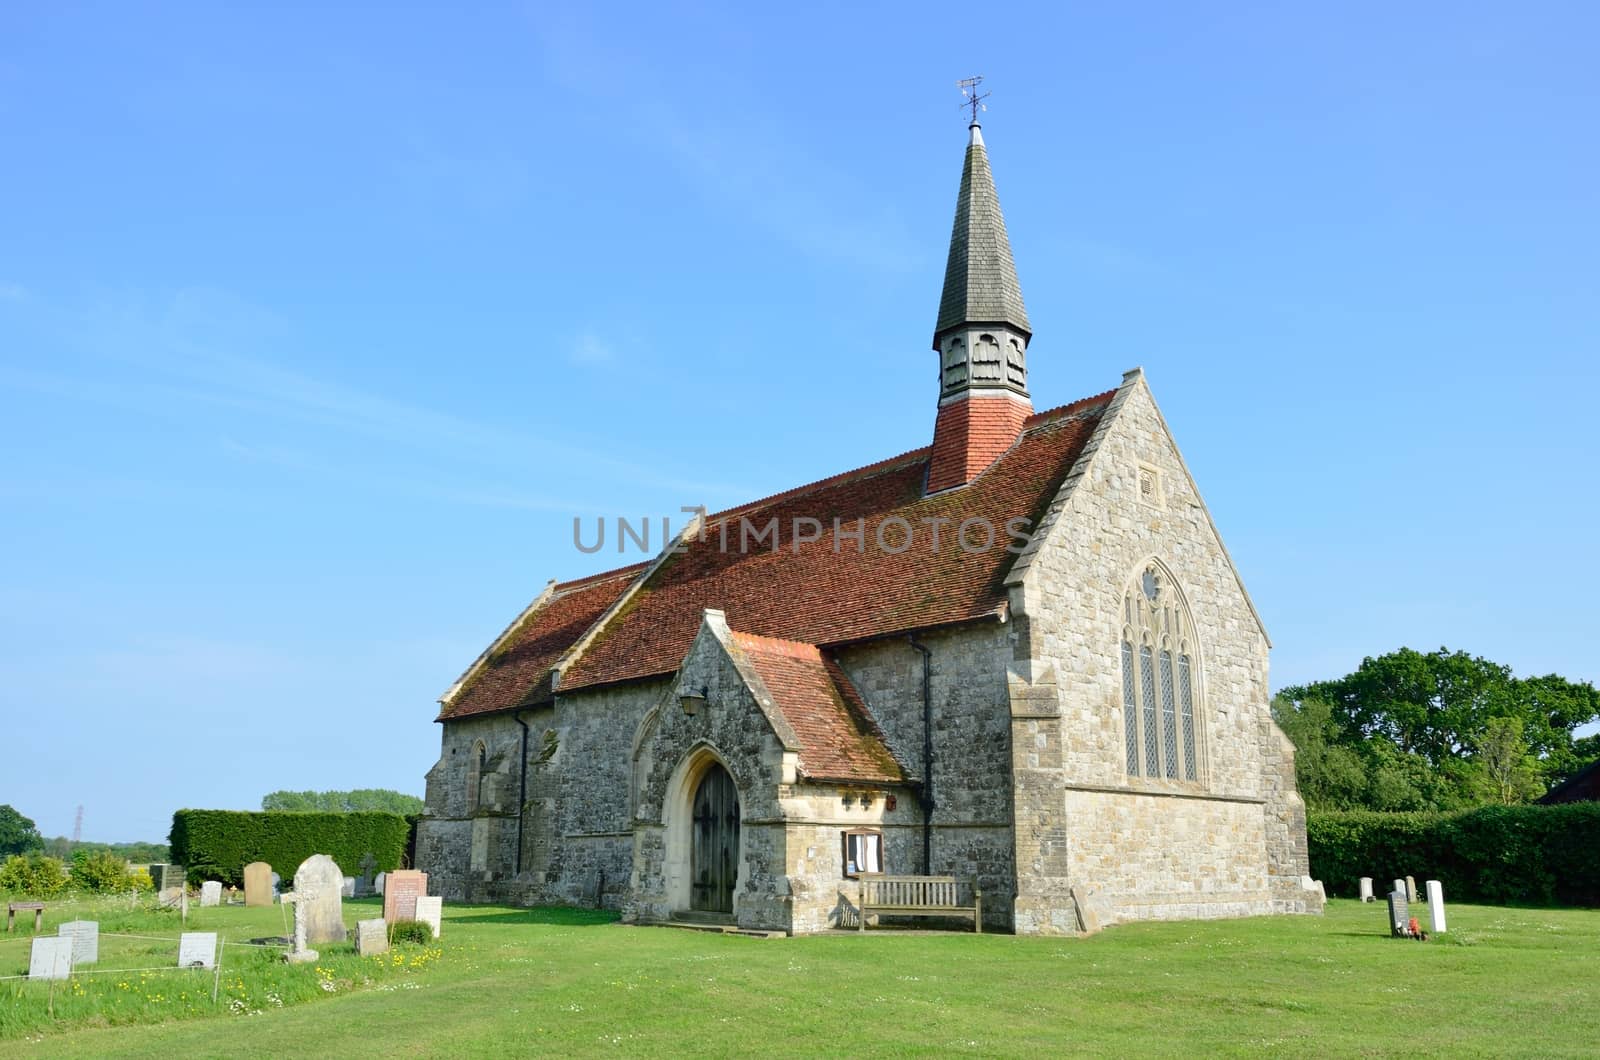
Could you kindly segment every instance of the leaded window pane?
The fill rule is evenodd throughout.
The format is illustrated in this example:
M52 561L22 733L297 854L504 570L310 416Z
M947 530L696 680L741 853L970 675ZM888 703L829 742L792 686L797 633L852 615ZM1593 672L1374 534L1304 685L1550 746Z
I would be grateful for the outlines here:
M1146 645L1141 647L1141 686L1143 706L1145 763L1145 776L1160 777L1157 719L1158 713L1153 661L1151 648Z
M1181 654L1179 658L1179 683L1185 775L1187 779L1197 779L1196 749L1190 660L1188 654Z
M1178 776L1177 729L1173 684L1172 656L1170 650L1163 650L1160 655L1162 729L1164 740L1164 771L1167 778L1175 780Z
M1131 644L1125 639L1121 645L1122 663L1124 720L1127 770L1130 775L1139 775L1139 754L1138 725L1133 652Z

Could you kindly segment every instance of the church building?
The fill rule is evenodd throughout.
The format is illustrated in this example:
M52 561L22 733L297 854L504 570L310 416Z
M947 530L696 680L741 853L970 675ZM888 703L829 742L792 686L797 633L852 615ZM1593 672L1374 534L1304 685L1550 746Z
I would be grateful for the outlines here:
M1140 369L1102 393L1035 412L1026 369L1032 335L980 128L971 125L933 341L939 379L931 444L727 511L697 516L654 560L547 586L440 699L441 755L429 773L415 856L433 891L453 901L605 906L640 924L684 917L797 934L855 925L864 876L956 876L981 889L984 926L1028 934L1074 934L1119 921L1321 912L1324 897L1308 875L1304 807L1295 787L1292 747L1269 715L1268 637Z

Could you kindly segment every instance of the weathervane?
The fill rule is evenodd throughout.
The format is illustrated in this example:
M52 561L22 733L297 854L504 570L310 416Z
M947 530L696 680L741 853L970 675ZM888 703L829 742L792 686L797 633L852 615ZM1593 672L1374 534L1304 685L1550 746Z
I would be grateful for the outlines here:
M987 92L980 94L978 88L984 79L981 74L970 78L958 80L957 85L961 89L965 102L959 106L963 108L970 108L972 112L971 119L972 124L978 124L978 112L987 110L986 105L981 102L993 93Z

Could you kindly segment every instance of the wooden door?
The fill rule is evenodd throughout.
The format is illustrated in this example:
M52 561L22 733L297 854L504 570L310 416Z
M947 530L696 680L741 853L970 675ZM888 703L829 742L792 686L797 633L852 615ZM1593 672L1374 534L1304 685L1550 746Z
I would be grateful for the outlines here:
M713 764L700 782L693 804L692 886L691 909L731 914L738 855L740 809L736 790L730 774L719 764Z

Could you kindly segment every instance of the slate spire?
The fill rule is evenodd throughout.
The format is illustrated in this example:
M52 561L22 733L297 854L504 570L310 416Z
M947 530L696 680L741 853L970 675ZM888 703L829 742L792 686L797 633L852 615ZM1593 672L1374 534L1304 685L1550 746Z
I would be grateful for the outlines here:
M971 324L1008 324L1026 336L1032 336L980 126L971 124L934 339L934 350L941 349L940 339L947 331Z
M940 359L940 395L926 488L931 493L962 486L981 474L1015 443L1032 409L1027 387L1026 354L1031 334L980 127L975 121L970 130L933 346Z

